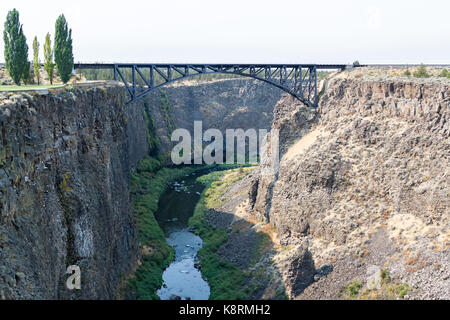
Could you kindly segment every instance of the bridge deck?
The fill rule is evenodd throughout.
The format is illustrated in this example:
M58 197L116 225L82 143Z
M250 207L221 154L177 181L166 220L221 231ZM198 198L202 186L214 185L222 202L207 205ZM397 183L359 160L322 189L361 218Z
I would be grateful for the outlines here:
M288 68L293 68L297 67L310 68L314 67L317 69L345 69L349 65L341 64L197 64L185 64L177 63L173 64L149 63L74 63L74 69L113 69L116 65L125 68L129 68L135 66L139 68L151 67L152 66L162 68L176 67L180 68L190 66L188 67L200 68L206 65L217 68L229 68L233 67L248 68L252 67L259 68L264 68L268 67L273 68L279 68L283 67Z

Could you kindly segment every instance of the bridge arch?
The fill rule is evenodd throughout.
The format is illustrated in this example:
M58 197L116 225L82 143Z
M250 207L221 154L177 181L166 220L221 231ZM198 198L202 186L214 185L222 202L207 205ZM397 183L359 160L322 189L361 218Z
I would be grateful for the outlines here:
M230 74L254 78L272 85L290 94L305 104L311 107L317 107L318 101L317 69L344 69L346 65L322 65L308 64L306 65L258 64L151 64L75 64L75 69L114 69L114 79L123 83L130 99L125 104L130 104L145 96L155 90L176 81L196 76L210 74ZM127 69L131 71L131 82L126 79L121 70ZM138 78L144 85L138 85Z

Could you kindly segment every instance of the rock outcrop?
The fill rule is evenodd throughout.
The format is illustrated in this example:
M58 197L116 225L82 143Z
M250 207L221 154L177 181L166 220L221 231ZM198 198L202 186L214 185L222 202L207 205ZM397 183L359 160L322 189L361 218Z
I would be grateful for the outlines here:
M286 96L276 107L272 127L280 129L280 160L279 171L264 175L263 169L273 164L263 163L253 183L253 191L249 197L254 211L276 226L282 244L295 247L307 240L315 265L330 263L334 268L332 272L301 292L294 292L298 298L340 298L344 285L354 279L364 281L368 265L374 265L387 268L393 277L412 286L411 298L450 298L449 268L450 232L449 225L450 86L448 81L395 80L371 81L339 76L330 80L317 111L309 110Z
M136 228L130 204L129 185L129 174L133 167L148 151L146 136L146 126L140 106L136 105L128 107L124 105L123 89L118 86L107 86L56 90L45 95L4 93L0 103L0 299L110 299L115 297L121 277L132 271L137 259L138 251ZM66 287L66 268L70 265L78 265L81 269L81 290L69 291Z

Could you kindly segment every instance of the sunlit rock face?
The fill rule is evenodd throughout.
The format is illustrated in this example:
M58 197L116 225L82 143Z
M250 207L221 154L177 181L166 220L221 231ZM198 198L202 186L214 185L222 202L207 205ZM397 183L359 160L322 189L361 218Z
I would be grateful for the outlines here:
M276 105L272 127L280 130L280 145L281 159L278 170L272 174L264 174L263 168L271 167L272 163L261 163L260 175L255 175L249 198L255 213L275 226L283 245L297 246L307 241L315 264L330 263L335 267L330 275L295 295L301 298L339 298L339 292L349 281L365 279L368 265L385 266L398 281L406 282L419 288L409 296L419 298L448 298L448 263L449 185L450 85L448 81L428 79L401 79L371 80L348 77L338 77L331 79L316 111L309 110L289 97L285 97ZM417 262L414 257L422 257Z

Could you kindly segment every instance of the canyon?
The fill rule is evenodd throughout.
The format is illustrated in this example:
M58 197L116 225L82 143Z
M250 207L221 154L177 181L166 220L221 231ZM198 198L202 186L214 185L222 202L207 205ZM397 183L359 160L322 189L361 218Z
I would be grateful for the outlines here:
M45 93L0 93L0 299L125 299L150 298L162 283L162 271L174 257L154 217L160 196L173 182L193 173L196 168L170 168L171 132L178 127L193 131L194 120L202 120L204 128L278 129L280 133L280 164L274 164L269 157L258 166L211 172L199 179L205 186L189 225L206 243L199 253L199 268L211 287L211 298L260 299L337 299L358 298L389 299L450 299L449 251L450 247L449 204L450 80L436 78L412 79L393 74L379 76L376 70L362 68L331 75L322 81L319 108L312 109L270 85L244 78L178 83L167 87L130 106L124 106L124 90L115 82L92 83L88 86L70 86ZM67 265L79 265L82 271L82 290L69 291L65 286ZM142 274L158 254L165 263L144 281ZM232 276L228 287L217 278L218 269ZM158 235L144 235L143 222L150 223ZM145 188L147 181L158 181L163 180L153 191ZM152 196L143 200L146 192L153 192Z

